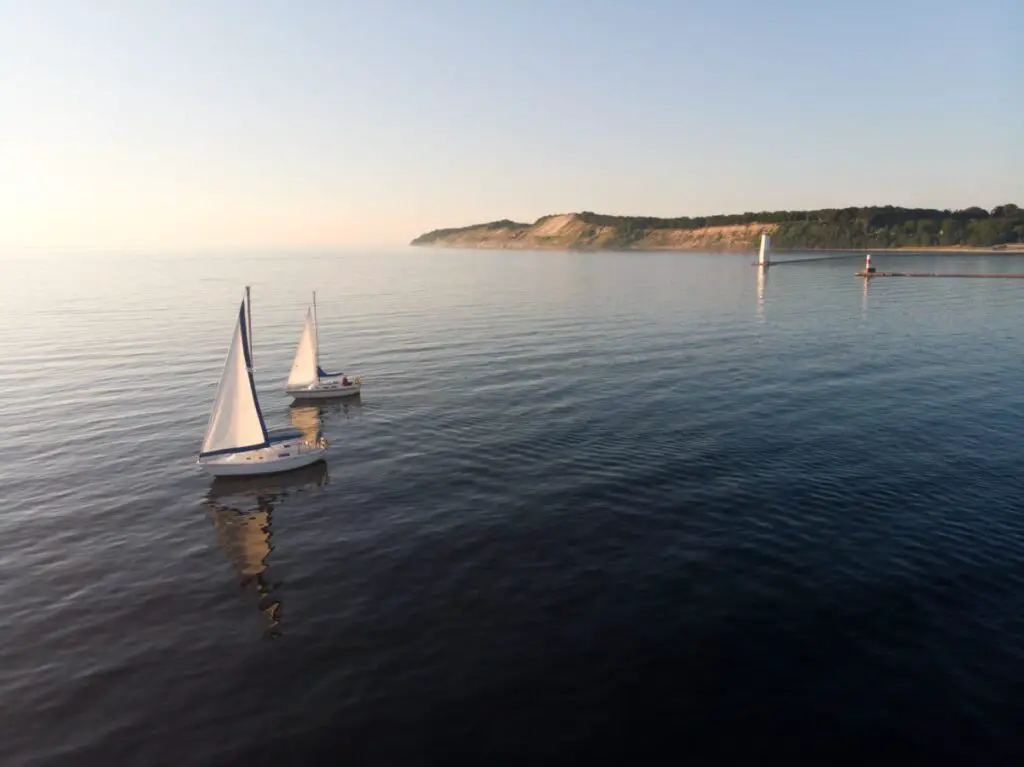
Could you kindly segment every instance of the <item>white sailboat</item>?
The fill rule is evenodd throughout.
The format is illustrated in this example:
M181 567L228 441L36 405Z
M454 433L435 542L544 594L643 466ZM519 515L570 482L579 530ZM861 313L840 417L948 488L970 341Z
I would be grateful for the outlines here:
M319 364L318 330L316 319L316 295L314 291L312 308L308 308L290 374L285 387L285 392L297 400L337 398L359 394L361 389L361 376L348 377L343 373L326 373Z
M251 316L250 293L247 287L239 312L230 348L226 359L197 463L200 467L216 476L240 476L275 473L303 467L323 459L327 446L324 440L308 441L300 430L292 428L269 433L260 408L254 384L251 338Z

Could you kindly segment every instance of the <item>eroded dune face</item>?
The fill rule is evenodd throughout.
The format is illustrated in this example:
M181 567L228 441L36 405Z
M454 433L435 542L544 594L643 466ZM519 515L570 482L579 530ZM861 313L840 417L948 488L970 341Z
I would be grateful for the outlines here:
M653 249L705 250L720 250L735 251L750 250L752 241L757 240L762 233L772 233L777 226L773 224L752 223L754 224L714 226L690 230L675 229L655 230L647 234L642 241L642 247Z
M451 247L501 249L506 248L529 249L592 249L611 248L732 251L748 251L763 232L772 232L776 225L765 223L717 226L694 229L654 229L632 236L617 227L590 223L574 213L543 217L533 224L517 224L513 222L499 222L460 229L434 232L417 239L413 244Z

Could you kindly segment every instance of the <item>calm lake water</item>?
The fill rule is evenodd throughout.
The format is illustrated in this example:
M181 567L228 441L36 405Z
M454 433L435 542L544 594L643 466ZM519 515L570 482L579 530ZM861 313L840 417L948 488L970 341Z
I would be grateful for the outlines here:
M0 605L0 765L595 764L787 756L865 758L886 754L980 762L1020 760L1024 750L1024 280L856 280L857 259L775 266L763 281L747 255L495 253L403 249L374 253L37 256L0 260L0 435L9 449L0 467ZM194 464L245 283L252 284L256 378L268 422L322 431L331 444L326 465L257 483L214 484ZM365 375L361 401L292 409L282 391L310 291L318 294L323 366ZM877 256L879 269L1024 272L1024 257Z

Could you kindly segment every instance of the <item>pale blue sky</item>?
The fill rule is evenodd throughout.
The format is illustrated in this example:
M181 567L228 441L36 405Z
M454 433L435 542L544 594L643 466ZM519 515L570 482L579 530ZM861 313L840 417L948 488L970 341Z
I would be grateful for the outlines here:
M950 207L1024 201L1024 4L1017 0L866 0L859 2L728 0L500 0L136 0L0 0L0 245L47 247L246 247L403 243L427 229L505 218L531 220L546 213L585 210L624 214L691 215L766 209L879 204Z

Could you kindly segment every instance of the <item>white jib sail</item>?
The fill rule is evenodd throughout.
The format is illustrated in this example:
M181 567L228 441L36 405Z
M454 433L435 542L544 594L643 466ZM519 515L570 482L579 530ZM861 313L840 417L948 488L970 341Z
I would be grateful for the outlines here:
M308 387L319 380L317 371L316 348L317 341L314 328L311 310L307 309L305 321L286 386L289 389Z
M267 433L259 408L252 379L247 362L248 357L245 306L243 301L223 370L200 454L224 452L261 447L267 445Z

